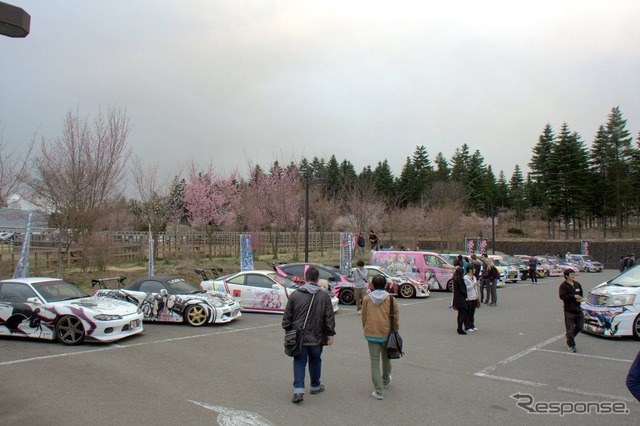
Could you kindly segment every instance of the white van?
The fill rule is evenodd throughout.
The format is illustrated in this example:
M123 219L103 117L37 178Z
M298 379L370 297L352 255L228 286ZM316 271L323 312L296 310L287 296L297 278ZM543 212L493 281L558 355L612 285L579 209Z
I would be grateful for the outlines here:
M389 275L393 276L404 277L417 280L428 285L429 290L443 290L452 291L453 287L452 277L455 267L451 264L441 255L434 252L412 251L379 250L372 252L370 264L382 267Z

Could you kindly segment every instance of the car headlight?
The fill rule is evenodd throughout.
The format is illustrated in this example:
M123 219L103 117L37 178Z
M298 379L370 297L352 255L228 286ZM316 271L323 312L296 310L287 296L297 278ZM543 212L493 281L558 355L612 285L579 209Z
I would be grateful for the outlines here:
M106 321L121 320L123 316L117 315L100 314L93 317L95 320L102 321Z
M604 306L619 306L632 305L635 299L635 295L610 295L607 299Z

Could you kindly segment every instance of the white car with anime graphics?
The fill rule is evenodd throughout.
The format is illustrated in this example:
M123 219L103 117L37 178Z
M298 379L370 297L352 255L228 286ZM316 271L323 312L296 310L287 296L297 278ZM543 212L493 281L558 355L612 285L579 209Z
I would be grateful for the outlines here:
M85 341L104 342L112 342L142 332L143 328L142 322L143 316L136 306L129 302L92 297L74 285L57 278L33 277L0 280L0 335L5 335L53 340L57 340L67 345L76 345Z
M364 268L368 270L368 275L370 279L378 275L383 275L387 280L387 291L402 298L414 298L412 297L423 298L431 296L427 285L416 280L409 278L389 275L382 267L373 265L365 265Z
M603 272L604 268L603 264L597 261L588 255L570 254L567 260L577 265L581 271L586 272Z
M301 284L272 270L257 270L245 271L217 278L215 271L200 269L195 270L203 276L203 280L200 284L201 289L210 292L226 294L234 298L240 305L243 311L251 312L284 313L285 308L289 297ZM338 298L331 293L332 307L335 313L338 309ZM213 276L209 277L206 272L213 272Z
M159 275L143 277L120 289L100 289L93 294L97 296L127 301L136 305L143 312L145 321L166 322L184 322L191 326L196 327L216 323L226 323L241 317L240 307L238 303L226 294L216 293L208 293L179 277ZM125 277L121 277L120 284ZM93 280L99 282L105 280Z
M640 340L640 267L635 266L612 279L596 286L587 294L586 301L581 304L585 319L583 331L608 337L632 336Z

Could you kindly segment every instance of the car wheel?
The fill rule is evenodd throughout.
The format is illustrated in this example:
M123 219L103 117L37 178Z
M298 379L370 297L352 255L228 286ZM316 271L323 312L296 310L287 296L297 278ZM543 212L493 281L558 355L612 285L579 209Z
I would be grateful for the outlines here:
M634 339L640 340L640 315L638 315L634 320L632 326L633 336L636 338Z
M447 291L452 292L453 292L453 279L450 279L447 283Z
M355 295L353 290L351 289L342 289L339 294L339 302L342 304L347 305L351 305L355 303Z
M201 326L207 323L208 316L206 309L202 305L196 304L188 307L185 311L184 317L186 322L191 326L196 327Z
M411 298L415 297L416 291L412 284L405 283L407 284L402 284L399 288L398 294L403 298Z
M66 345L74 345L82 343L85 338L85 332L81 320L73 316L63 316L58 321L55 328L56 336L59 341Z

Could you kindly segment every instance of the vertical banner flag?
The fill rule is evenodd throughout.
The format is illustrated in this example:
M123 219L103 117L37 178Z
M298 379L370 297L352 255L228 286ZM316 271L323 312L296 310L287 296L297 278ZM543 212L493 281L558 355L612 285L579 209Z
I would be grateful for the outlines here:
M148 238L149 242L149 256L148 275L150 276L154 276L155 274L155 263L154 244L154 240L152 235L150 223L149 226L149 234Z
M465 237L465 251L466 255L469 255L475 252L475 245L476 243L474 238L469 237Z
M354 233L340 232L340 273L347 276L351 273L352 263L353 259L354 241Z
M30 243L31 236L32 212L29 212L26 229L22 243L22 246L19 260L14 273L13 278L24 278L28 277L29 269Z
M589 241L587 240L582 240L581 243L581 254L584 255L589 255Z
M254 270L253 254L252 249L252 239L251 235L245 235L241 234L240 239L241 271L249 271Z
M488 253L488 239L486 238L479 238L478 241L478 245L479 251L481 254L484 253Z

